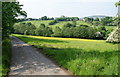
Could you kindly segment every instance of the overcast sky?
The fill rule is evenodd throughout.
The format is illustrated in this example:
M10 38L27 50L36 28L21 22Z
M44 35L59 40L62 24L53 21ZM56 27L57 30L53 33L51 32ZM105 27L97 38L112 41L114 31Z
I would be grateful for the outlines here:
M114 3L118 1L116 0L18 0L20 3L21 4L25 5L23 6L23 10L25 10L27 12L28 16L28 18L40 18L41 16L56 17L60 17L62 15L69 16L74 17L72 16L82 17L94 15L99 15L114 16L117 14L117 9L114 4L116 4Z

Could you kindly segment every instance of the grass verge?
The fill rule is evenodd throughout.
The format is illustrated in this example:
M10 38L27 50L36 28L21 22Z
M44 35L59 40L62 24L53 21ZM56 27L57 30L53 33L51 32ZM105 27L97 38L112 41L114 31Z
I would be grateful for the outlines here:
M6 77L9 70L10 65L10 61L11 51L11 42L10 38L5 38L7 39L2 40L2 63L1 67L2 65L1 71L2 69L2 75L1 73L2 77Z

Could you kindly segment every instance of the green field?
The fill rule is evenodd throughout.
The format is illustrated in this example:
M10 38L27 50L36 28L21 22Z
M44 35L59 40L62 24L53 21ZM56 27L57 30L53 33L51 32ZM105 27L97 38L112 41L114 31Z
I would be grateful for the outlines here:
M116 29L116 26L105 26L106 29L110 31L114 31L112 30ZM100 27L99 25L98 29Z
M72 23L72 21L60 21L54 25L49 25L50 22L54 20L38 20L36 21L23 21L23 23L31 22L33 24L37 27L41 24L45 24L45 25L53 28L53 31L55 27L58 26L61 28L64 27L62 26L68 23ZM76 21L77 25L82 25L80 24L91 26L90 24L82 21L77 21L77 23ZM105 25L106 29L111 30L117 27L115 26L106 26ZM20 23L15 23L18 24ZM99 26L98 25L98 27L99 27Z
M65 68L69 70L75 75L117 75L118 73L118 44L115 44L107 43L103 40L93 40L85 39L67 38L62 38L48 37L36 36L22 35L14 34L11 36L15 36L19 38L27 43L36 47L43 50L42 52L56 61L60 66Z
M59 26L61 28L63 28L61 27L67 23L72 23L72 21L60 21L54 25L49 25L50 22L54 20L38 20L36 21L23 21L23 23L27 23L30 22L36 26L37 27L41 24L45 24L47 26L52 27ZM77 25L83 24L86 25L90 25L88 23L81 21L77 21ZM19 24L18 22L17 24Z

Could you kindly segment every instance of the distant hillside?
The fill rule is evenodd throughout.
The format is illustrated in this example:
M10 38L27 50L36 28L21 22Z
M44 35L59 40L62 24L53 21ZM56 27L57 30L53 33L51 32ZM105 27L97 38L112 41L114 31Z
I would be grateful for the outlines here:
M110 17L110 16L98 15L95 15L91 16L86 16L90 18L95 18L93 19L97 18L102 19L100 18ZM81 19L85 18L83 17L84 18L79 18Z
M102 19L100 18L111 17L109 16L99 15L95 15L93 16L89 16L87 17L94 18L99 18Z

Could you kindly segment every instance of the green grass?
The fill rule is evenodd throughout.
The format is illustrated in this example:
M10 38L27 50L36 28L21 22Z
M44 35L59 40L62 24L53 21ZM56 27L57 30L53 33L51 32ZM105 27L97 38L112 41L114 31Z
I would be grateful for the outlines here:
M112 31L116 28L118 27L116 26L105 26L106 29L110 31ZM100 27L102 26L98 26L98 28Z
M72 23L72 21L60 21L54 25L50 25L48 26L53 28L53 31L56 26L57 26L61 28L66 24L68 23Z
M13 34L13 36L15 36L19 38L27 43L32 45L38 48L43 48L43 53L52 58L62 67L63 67L69 70L75 75L117 75L118 73L118 44L115 44L107 43L103 40L94 40L84 39L66 38L59 38L49 37L35 36L23 35Z
M6 77L7 74L9 70L10 63L11 49L11 40L8 38L4 40L2 40L2 65L0 65L1 66L2 66L0 69L0 71L2 71L0 74L1 75L3 76L1 77Z
M81 24L90 26L91 25L86 22L81 21L77 21L77 25L81 25Z

